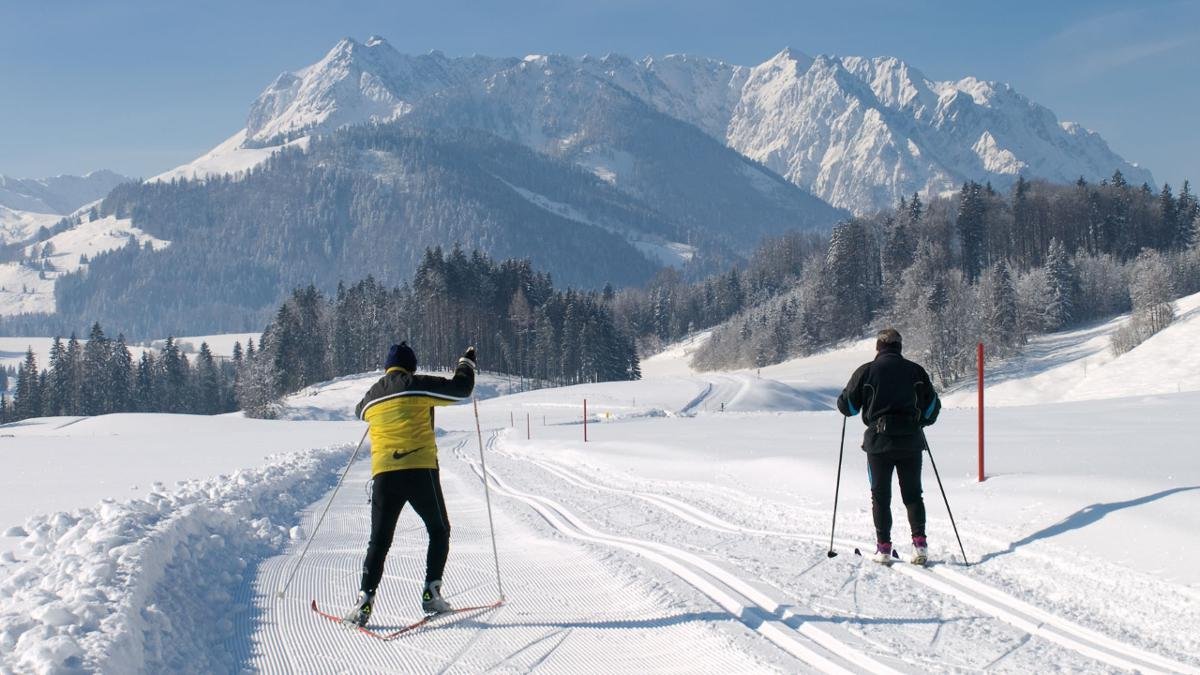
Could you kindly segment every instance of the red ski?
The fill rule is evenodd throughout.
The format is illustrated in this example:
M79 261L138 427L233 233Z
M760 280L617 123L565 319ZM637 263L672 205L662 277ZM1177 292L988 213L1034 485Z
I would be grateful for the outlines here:
M353 624L346 623L343 618L320 610L315 599L311 602L311 609L320 616L348 627L352 627L365 634L383 641L390 641L430 624L439 619L470 612L490 610L500 607L503 603L503 598L487 605L456 608L450 611L431 614L411 624L402 627L391 632L383 633Z

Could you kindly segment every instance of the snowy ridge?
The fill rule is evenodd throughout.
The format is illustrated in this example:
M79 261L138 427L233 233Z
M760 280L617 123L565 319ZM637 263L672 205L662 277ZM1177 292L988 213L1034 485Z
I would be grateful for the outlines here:
M284 148L293 147L307 149L309 138L304 136L280 145L263 148L243 147L246 140L246 129L238 132L209 152L193 161L147 179L147 183L160 182L170 182L174 180L204 180L213 176L234 176L253 169Z
M662 113L688 123L834 205L862 213L894 205L902 195L951 191L967 180L990 181L1002 188L1022 175L1062 182L1105 179L1119 168L1130 182L1154 181L1149 172L1117 156L1099 135L1071 122L1060 122L1050 110L1027 99L1006 84L967 77L954 81L932 81L911 65L893 57L809 56L790 48L751 68L686 54L636 60L618 55L576 58L534 54L522 58L448 58L437 51L420 57L401 54L380 38L372 38L364 44L344 38L320 61L301 70L280 75L251 106L243 141L234 148L215 149L205 162L219 168L215 156L273 144L350 124L399 118L444 95L456 96L460 106L471 106L500 89L523 86L528 109L515 116L486 114L472 123L550 154L570 151L579 138L570 131L587 120L586 93L598 81L610 83ZM596 172L611 182L620 180L619 162L599 161ZM617 150L591 147L574 161L584 165ZM543 82L566 79L572 84L549 89Z
M0 244L7 244L23 242L35 236L40 227L51 227L63 218L59 214L44 213L16 210L0 205Z
M0 613L0 640L5 667L20 671L95 670L105 672L138 672L172 670L229 671L235 666L230 653L210 647L229 638L241 616L233 596L257 561L286 542L298 510L330 487L335 467L346 459L347 447L335 447L287 457L264 467L189 483L171 492L152 492L142 499L125 502L105 501L95 508L34 518L27 522L25 543L32 560L0 585L4 606Z
M0 205L16 210L61 215L69 214L88 203L104 197L113 187L131 179L111 171L101 170L91 172L83 176L62 175L43 179L17 179L0 175Z

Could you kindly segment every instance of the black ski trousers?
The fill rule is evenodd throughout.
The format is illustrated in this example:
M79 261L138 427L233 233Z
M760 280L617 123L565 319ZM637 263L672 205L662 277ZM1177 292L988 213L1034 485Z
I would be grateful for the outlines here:
M441 487L439 469L405 469L380 473L374 477L371 502L371 535L364 564L360 590L374 594L383 576L385 559L392 543L397 520L405 504L409 502L419 517L423 520L429 539L426 557L426 581L441 580L449 552L450 526Z
M891 542L892 517L891 512L891 488L893 469L899 481L902 500L906 508L912 537L925 537L926 516L922 495L921 475L922 467L922 451L894 450L880 453L867 453L868 471L872 500L872 513L878 542Z

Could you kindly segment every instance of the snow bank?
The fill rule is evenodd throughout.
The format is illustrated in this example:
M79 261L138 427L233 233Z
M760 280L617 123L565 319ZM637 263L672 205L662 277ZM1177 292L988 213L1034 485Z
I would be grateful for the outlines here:
M797 389L776 380L748 378L740 390L724 408L728 411L761 412L805 411L829 410L833 400L827 392Z
M123 502L105 500L93 508L36 517L26 522L24 546L31 559L0 585L0 670L43 673L85 672L236 672L232 650L213 648L235 637L234 625L249 604L235 600L234 593L247 587L258 562L283 548L299 511L328 491L349 450L343 445L280 458L262 468L240 470L230 475L185 483L175 491L155 491L140 499Z

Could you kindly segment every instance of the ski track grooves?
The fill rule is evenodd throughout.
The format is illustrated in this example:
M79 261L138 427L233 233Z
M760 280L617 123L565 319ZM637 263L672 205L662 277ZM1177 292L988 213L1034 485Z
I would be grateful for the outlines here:
M897 564L894 570L935 591L945 594L1034 636L1048 640L1090 658L1117 668L1147 673L1167 672L1200 673L1197 668L1119 641L1046 611L942 565L919 569ZM667 511L689 523L717 531L787 538L824 544L824 540L815 536L742 527L672 497L601 485L559 466L525 456L504 453L511 458L526 461L574 485L588 489L631 496ZM838 539L841 546L864 547L863 543Z
M807 622L795 628L786 623L787 619L804 620L746 582L698 556L672 546L604 533L592 528L560 504L550 499L522 492L508 485L490 469L486 471L496 491L525 503L532 508L560 533L579 540L621 549L641 556L665 568L711 599L749 628L757 632L780 648L823 672L834 673L866 672L892 675L900 673L859 650L847 645ZM482 471L477 462L460 453L460 459L468 464L483 479ZM850 665L844 666L821 653L819 647ZM489 437L488 445L494 448L497 435Z

